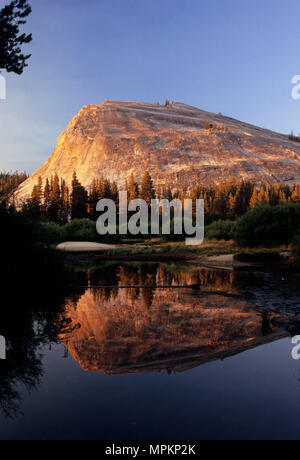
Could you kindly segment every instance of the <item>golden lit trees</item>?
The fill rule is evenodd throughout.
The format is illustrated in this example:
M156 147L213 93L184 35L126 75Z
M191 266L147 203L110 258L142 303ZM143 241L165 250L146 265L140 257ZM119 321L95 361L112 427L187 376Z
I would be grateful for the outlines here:
M132 172L128 183L128 200L131 201L136 199L139 198L139 186L137 182L135 180L134 175Z

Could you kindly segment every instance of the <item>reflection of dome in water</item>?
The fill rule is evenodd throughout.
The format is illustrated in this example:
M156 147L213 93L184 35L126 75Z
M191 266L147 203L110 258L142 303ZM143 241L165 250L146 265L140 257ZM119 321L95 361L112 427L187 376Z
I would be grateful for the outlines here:
M144 275L149 272L149 268L124 266L118 271L117 280L119 285L163 285L167 282L171 285L192 285L199 284L201 290L187 289L155 289L150 287L125 289L109 289L103 288L87 290L76 304L69 303L66 314L72 319L73 324L80 323L81 327L73 332L66 343L71 354L87 371L102 371L108 374L145 371L165 369L180 371L216 359L242 351L248 348L287 335L277 327L267 328L265 318L238 295L232 287L232 273L198 269L188 273L171 273L153 264L151 276L146 279ZM105 287L105 279L100 275L100 284ZM93 273L93 285L99 284ZM204 294L202 286L206 287ZM264 335L267 329L269 335Z

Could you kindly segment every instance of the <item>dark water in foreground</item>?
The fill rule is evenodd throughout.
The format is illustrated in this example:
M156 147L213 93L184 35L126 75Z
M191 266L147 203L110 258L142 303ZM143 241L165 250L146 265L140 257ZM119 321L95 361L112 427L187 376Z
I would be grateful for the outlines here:
M300 334L300 298L299 277L295 275L262 273L233 273L194 267L149 264L143 265L131 264L119 266L106 266L98 270L74 274L74 287L51 314L42 312L43 298L39 310L26 313L17 319L14 315L5 319L5 333L9 346L7 362L0 361L0 439L222 439L300 439L300 362L292 359L292 336Z

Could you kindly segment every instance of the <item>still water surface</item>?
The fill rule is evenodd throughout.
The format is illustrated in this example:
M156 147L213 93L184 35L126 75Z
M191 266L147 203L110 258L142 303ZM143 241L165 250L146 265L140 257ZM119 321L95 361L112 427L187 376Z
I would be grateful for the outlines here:
M35 311L22 317L22 327L16 332L6 324L6 333L9 345L8 361L0 363L0 439L7 439L273 439L300 439L300 362L291 359L291 336L299 334L300 289L298 276L278 273L235 273L195 267L157 264L106 265L101 269L74 274L74 288L60 302L60 307L50 314Z

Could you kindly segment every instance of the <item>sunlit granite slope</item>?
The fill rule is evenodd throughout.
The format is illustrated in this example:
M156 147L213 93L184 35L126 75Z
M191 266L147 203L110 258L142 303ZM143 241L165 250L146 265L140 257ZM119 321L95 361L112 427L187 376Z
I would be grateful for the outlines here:
M175 103L165 106L142 103L107 101L103 104L86 106L74 117L67 128L60 136L54 151L48 160L20 187L17 197L22 200L29 195L39 176L44 180L55 172L69 183L75 169L79 179L85 187L89 187L93 179L102 175L122 185L133 171L139 182L145 170L149 170L156 184L165 184L180 188L184 183L191 185L197 182L208 184L227 180L232 177L250 179L259 182L273 183L279 181L290 182L300 182L300 144L289 140L288 136L280 134L223 116L203 111L181 103ZM209 129L207 123L211 125Z

